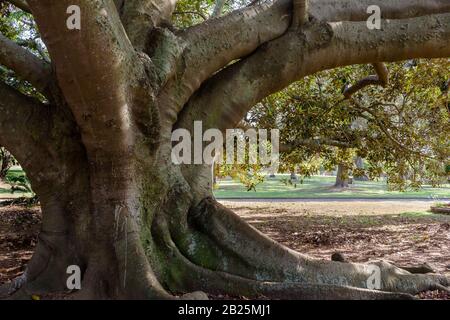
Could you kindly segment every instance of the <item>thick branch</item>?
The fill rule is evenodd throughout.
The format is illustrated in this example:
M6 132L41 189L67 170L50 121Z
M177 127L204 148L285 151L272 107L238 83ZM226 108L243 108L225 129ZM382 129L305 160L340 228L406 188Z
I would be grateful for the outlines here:
M345 89L343 93L346 99L350 98L353 94L362 89L368 86L373 85L378 85L384 87L388 84L389 80L389 71L384 63L374 63L373 66L377 74L375 75L371 75L357 82L356 84Z
M188 41L190 50L186 50L185 59L187 68L184 72L184 77L173 83L169 90L163 95L161 100L170 102L163 107L170 121L176 120L177 114L186 101L211 74L235 60L246 56L263 44L273 40L283 35L290 25L292 12L292 2L288 0L280 0L271 5L257 5L234 12L219 19L213 19L187 30L185 37ZM332 1L324 0L310 2L308 13L319 21L330 21L353 20L364 21L364 34L367 30L366 21L369 16L366 11L366 5L361 12L362 6L354 1L346 0ZM409 1L405 0L396 0L393 6L381 0L375 0L375 4L381 5L384 18L401 18L412 17L439 12L450 12L450 7L446 1L438 0L432 1L426 4L420 0ZM179 95L175 97L170 95L175 87ZM261 61L261 66L272 60ZM401 13L397 9L401 6ZM255 9L255 11L246 11L250 9ZM354 12L360 13L356 16Z
M113 0L60 0L56 2L52 0L30 0L28 1L47 47L55 69L59 86L78 123L82 128L84 142L94 144L99 148L108 145L112 147L126 142L122 139L113 137L113 130L126 132L129 125L129 119L123 115L128 113L129 104L127 91L131 82L131 76L135 82L137 76L144 73L143 63L138 57L123 28ZM73 13L67 13L67 9L73 5L77 5L81 10L81 30L67 28L67 20ZM94 130L100 127L105 130Z
M317 19L330 22L345 21L366 21L370 15L367 11L368 7L375 5L380 8L383 19L403 19L435 14L450 12L450 2L446 0L391 0L387 1L383 0L320 0L311 2L310 13Z
M368 30L365 22L348 22L332 24L315 24L299 33L289 32L284 36L260 48L255 54L231 66L208 80L186 107L179 125L186 126L193 120L202 120L206 127L219 127L224 129L233 127L240 121L252 106L271 93L276 92L302 77L324 70L346 65L405 60L412 58L433 58L450 56L450 13L411 19L386 21L383 33L376 30Z
M0 33L0 63L12 70L21 78L28 81L39 91L44 92L47 88L51 79L51 68L47 63L20 46Z
M170 20L176 4L176 0L126 0L122 8L122 21L132 44L139 50L143 50L147 41L149 33L153 29Z

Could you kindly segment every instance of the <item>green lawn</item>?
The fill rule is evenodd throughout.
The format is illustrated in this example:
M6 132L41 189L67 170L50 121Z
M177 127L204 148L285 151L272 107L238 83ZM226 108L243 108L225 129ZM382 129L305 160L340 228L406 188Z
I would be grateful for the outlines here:
M385 181L381 180L377 181L369 181L365 182L355 181L353 185L348 190L338 191L332 188L336 177L326 176L314 176L308 179L304 179L303 183L298 182L296 186L292 185L287 185L280 180L289 178L289 175L278 175L274 178L266 178L265 182L257 186L256 191L247 191L245 187L240 183L229 178L220 180L215 191L215 196L219 198L350 198L418 198L436 198L436 201L443 198L450 198L450 185L446 185L440 188L433 188L430 186L425 186L417 192L413 191L404 192L392 191L388 191Z
M6 184L2 182L0 182L0 199L13 198L31 196L31 194L29 193L18 191L11 193L10 187ZM24 174L23 170L19 167L14 167L8 171L7 176L8 177L18 177Z
M220 180L215 191L215 196L219 198L320 198L418 198L434 198L438 201L443 198L450 198L450 185L446 185L440 188L433 188L429 186L425 186L417 192L411 191L406 192L388 191L385 181L371 181L365 182L355 181L353 185L348 190L338 191L332 188L335 178L330 176L314 176L310 178L304 179L303 183L298 182L295 186L283 183L282 179L288 179L290 175L283 175L279 174L274 178L266 178L265 182L257 186L256 191L247 191L245 187L240 183L229 178ZM16 192L12 194L7 186L0 184L0 198L11 198L21 196L27 196L27 193ZM15 167L7 173L11 176L18 176L24 174L20 167Z

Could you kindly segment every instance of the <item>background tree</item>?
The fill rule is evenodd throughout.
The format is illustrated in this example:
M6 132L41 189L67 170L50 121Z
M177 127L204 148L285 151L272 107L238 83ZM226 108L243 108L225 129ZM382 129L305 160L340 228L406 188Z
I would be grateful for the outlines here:
M389 186L393 189L419 188L421 184L428 183L435 185L446 182L445 164L450 155L449 143L450 127L447 89L449 64L449 59L419 60L389 64L388 67L392 74L390 81L383 86L369 86L350 97L345 97L345 92L351 88L371 72L371 68L364 66L340 68L310 76L265 99L249 112L245 126L266 127L277 125L281 133L284 167L292 167L307 163L318 156L322 158L322 164L330 171L338 165L336 187L347 187L349 175L379 178L381 173L386 173ZM357 157L366 159L366 169L355 162ZM305 171L306 176L319 172L317 167L308 167L316 171Z
M13 2L31 13L49 53L50 63L18 43L18 39L7 35L0 36L0 63L29 84L46 99L35 99L4 83L0 83L0 144L9 149L24 167L41 202L43 222L39 243L23 277L13 283L10 289L22 288L21 292L39 292L65 289L67 266L75 264L81 266L83 278L80 297L173 298L176 293L199 290L216 293L284 298L406 298L416 292L448 286L448 279L439 275L414 275L384 262L377 262L382 278L380 290L368 290L366 281L373 271L367 265L316 260L288 249L261 234L212 198L211 167L206 165L174 165L171 160L171 133L176 127L192 130L194 121L203 121L203 127L223 130L236 126L253 106L269 95L308 75L342 66L421 58L449 57L450 53L450 6L447 0L424 1L322 0L310 1L309 6L285 0L251 5L185 29L177 29L170 23L175 7L175 0L134 0L29 0ZM380 5L383 15L382 30L368 30L366 22L368 5ZM67 29L67 7L77 4L81 10L81 30ZM187 297L205 297L200 292ZM12 14L17 10L3 8ZM16 29L14 18L10 28Z

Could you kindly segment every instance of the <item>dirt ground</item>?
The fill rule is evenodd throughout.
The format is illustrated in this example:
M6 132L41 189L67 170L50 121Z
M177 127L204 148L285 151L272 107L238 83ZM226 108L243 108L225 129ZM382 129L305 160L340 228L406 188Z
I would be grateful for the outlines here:
M33 250L37 242L37 236L39 231L41 218L40 215L40 209L37 207L31 208L10 206L12 207L0 207L0 284L16 277L22 274L25 268L26 264L32 256Z
M263 202L253 203L224 201L223 204L233 209L252 225L272 238L297 251L322 259L330 260L331 254L340 251L349 261L360 262L381 259L389 260L400 266L419 265L425 261L438 272L450 275L450 216L427 213L431 202L415 201L389 201L385 202L351 201L277 203ZM35 246L40 226L40 211L38 207L28 208L12 206L8 207L0 207L0 284L9 281L23 272ZM421 298L450 299L449 294L436 291L422 294Z

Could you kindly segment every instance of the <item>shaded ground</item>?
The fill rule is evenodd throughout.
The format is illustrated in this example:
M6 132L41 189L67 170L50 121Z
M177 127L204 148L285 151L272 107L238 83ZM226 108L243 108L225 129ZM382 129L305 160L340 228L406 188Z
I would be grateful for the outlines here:
M329 260L332 253L337 251L343 253L350 261L361 262L383 258L400 265L419 264L427 261L436 271L450 275L450 216L427 213L430 203L420 201L400 202L396 201L382 202L346 202L266 203L260 202L256 203L230 202L226 201L225 205L232 208L251 224L274 239L294 249L321 259ZM38 208L13 207L0 207L0 284L8 281L22 273L36 243L40 224L40 212ZM449 295L442 292L435 291L422 294L422 298L449 299ZM65 294L42 298L69 298ZM214 296L213 299L222 299L231 297Z

